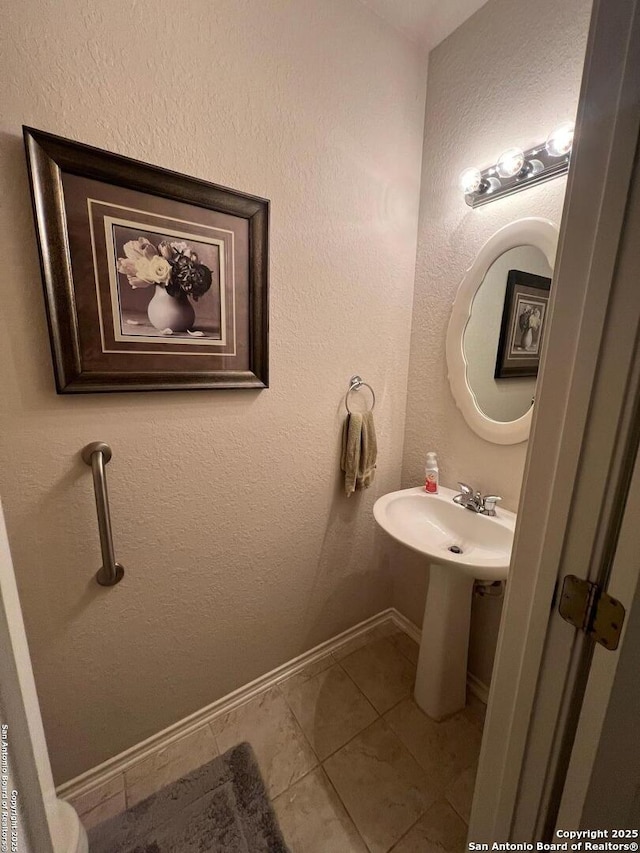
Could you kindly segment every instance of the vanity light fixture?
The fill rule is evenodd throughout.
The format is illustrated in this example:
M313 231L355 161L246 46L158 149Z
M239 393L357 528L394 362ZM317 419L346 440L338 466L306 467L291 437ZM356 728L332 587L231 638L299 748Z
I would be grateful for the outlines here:
M500 179L512 178L521 173L525 164L525 158L524 153L521 149L515 148L510 148L501 154L497 162L495 169Z
M566 122L553 129L545 142L524 151L516 147L505 150L494 165L482 170L475 168L466 168L460 176L459 184L468 205L474 208L504 196L530 187L566 173L568 169L573 142L574 128L573 122Z
M545 148L549 155L553 157L558 157L568 155L572 149L574 132L574 126L573 122L565 122L554 129L547 139Z

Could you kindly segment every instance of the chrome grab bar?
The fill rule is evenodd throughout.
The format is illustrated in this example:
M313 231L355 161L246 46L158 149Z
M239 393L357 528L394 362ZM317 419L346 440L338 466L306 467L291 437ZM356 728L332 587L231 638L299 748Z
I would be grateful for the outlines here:
M103 442L93 442L83 448L81 453L83 461L92 468L97 515L103 564L96 574L97 583L104 586L116 585L124 576L124 567L115 560L105 469L105 465L112 459L112 451L109 445Z

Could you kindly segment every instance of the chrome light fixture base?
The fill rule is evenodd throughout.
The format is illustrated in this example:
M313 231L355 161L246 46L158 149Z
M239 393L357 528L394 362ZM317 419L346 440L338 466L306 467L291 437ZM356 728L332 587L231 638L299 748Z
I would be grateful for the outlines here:
M548 137L546 141L523 152L520 148L512 147L505 150L494 165L482 170L472 167L466 168L460 175L459 184L468 206L475 208L507 195L523 190L564 174L568 171L574 139L574 123L569 120L555 127Z
M524 167L520 172L511 177L498 177L496 167L492 166L481 171L481 182L479 187L476 191L465 194L465 202L473 209L503 197L523 190L568 173L570 158L570 153L560 156L553 156L548 153L544 143L524 151Z

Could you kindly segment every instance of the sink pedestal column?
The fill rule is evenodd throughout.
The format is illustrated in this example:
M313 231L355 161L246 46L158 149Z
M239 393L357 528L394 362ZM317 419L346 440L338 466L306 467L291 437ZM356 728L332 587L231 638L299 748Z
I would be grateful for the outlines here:
M464 708L466 703L466 678L471 608L474 580L460 571L437 564L431 564L415 687L415 701L433 719L440 720Z

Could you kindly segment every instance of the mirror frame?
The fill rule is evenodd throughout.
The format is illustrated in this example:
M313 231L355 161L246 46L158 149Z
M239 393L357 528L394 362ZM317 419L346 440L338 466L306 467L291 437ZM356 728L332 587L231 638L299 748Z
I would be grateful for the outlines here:
M469 427L479 436L489 442L506 445L520 443L528 439L531 425L533 405L522 417L510 422L502 422L491 419L479 408L476 397L468 382L467 373L467 362L464 351L464 333L471 314L473 300L487 273L494 261L507 251L524 245L538 248L544 255L553 271L555 264L559 229L551 220L533 217L518 220L508 224L500 229L483 245L471 266L465 274L456 294L446 335L446 357L449 383L454 400Z

